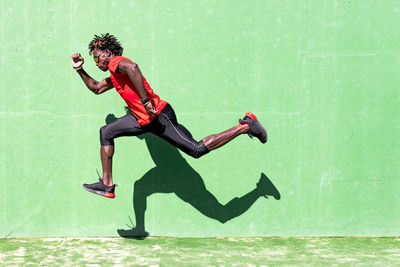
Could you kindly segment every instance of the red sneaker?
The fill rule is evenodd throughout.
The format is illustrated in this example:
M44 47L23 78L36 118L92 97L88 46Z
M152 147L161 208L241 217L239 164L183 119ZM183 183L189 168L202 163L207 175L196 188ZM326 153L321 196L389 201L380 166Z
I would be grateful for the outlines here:
M103 183L102 179L99 179L99 182L91 184L83 184L84 189L85 189L90 192L106 197L111 198L115 198L115 192L114 194L115 188L115 184L112 186L107 186Z
M239 123L242 124L248 124L250 129L246 132L251 138L256 137L263 143L266 143L268 137L267 133L265 129L262 125L257 119L257 118L253 113L249 112L248 111L243 119L239 119Z

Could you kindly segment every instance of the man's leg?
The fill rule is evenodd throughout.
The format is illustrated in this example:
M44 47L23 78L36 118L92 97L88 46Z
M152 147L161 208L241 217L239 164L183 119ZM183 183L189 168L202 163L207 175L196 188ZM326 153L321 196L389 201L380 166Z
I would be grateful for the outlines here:
M114 139L118 137L125 136L135 136L145 132L138 123L135 117L131 114L127 114L127 115L118 119L111 123L104 126L100 129L100 136L101 146L100 153L102 165L103 172L102 179L98 182L91 184L84 184L83 187L90 192L111 198L115 197L114 191L115 187L113 183L112 170L112 160L114 152Z
M114 153L115 148L114 143L114 139L123 136L135 136L144 133L145 131L138 123L136 118L130 113L104 126L100 130L100 138L101 146L100 153L102 165L103 172L102 179L104 184L108 186L113 186L112 167L112 160Z
M219 134L211 135L203 139L202 139L207 148L211 151L220 147L224 145L238 136L242 134L247 133L251 136L256 136L264 144L267 140L267 134L264 128L261 124L257 119L255 115L249 112L248 112L242 120L239 120L240 124L232 128Z
M203 141L206 146L210 151L218 148L224 145L238 136L244 133L248 133L251 137L255 136L264 144L267 140L267 134L264 128L261 124L257 119L255 115L249 112L248 112L242 120L239 120L240 124L230 129L219 134L209 136L203 139Z
M103 174L102 179L104 184L108 186L112 186L113 185L112 172L112 159L114 152L114 145L102 145L101 148L101 158Z
M169 142L181 150L194 158L198 158L206 154L210 151L221 147L241 134L247 133L252 136L256 136L262 143L266 143L267 135L265 129L258 121L254 114L250 113L246 113L246 116L234 127L218 134L214 134L206 137L199 142L194 139L189 131L182 125L178 123L174 112L171 106L167 105L159 115L157 118L157 124L153 122L154 127L151 131Z
M206 137L202 139L205 145L210 151L218 148L224 145L238 136L245 133L249 130L249 125L247 124L240 124L232 128L222 132L218 134L214 134Z

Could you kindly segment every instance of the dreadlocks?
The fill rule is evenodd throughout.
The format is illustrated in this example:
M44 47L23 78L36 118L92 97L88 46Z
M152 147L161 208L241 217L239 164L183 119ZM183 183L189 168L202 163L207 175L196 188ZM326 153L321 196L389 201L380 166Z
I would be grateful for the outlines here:
M103 51L107 49L111 51L111 53L115 55L116 56L121 56L123 52L123 49L116 37L108 33L104 34L101 34L101 36L96 35L95 34L93 39L89 44L89 55L92 55L94 49L96 48L99 50Z

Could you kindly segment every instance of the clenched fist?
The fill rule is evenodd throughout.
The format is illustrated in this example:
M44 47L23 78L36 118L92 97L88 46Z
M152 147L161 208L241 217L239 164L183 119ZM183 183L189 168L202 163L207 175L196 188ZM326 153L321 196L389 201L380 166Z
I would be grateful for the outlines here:
M77 53L73 54L71 58L72 60L72 65L74 69L78 69L81 68L84 63L84 58L82 57L80 53Z

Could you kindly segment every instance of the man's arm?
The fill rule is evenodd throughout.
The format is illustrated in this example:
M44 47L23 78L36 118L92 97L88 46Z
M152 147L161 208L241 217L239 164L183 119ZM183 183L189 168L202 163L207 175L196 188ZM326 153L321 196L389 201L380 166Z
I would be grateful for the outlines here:
M77 71L80 76L85 84L88 88L90 90L94 93L98 95L114 87L113 86L113 85L110 77L106 78L99 82L95 80L88 75L84 69L82 69L77 70Z
M74 69L76 69L78 73L87 87L94 93L96 94L100 94L114 87L113 86L113 85L110 77L107 78L99 82L90 77L82 67L84 60L79 53L76 53L71 56L72 61L72 65Z
M128 76L134 85L138 92L139 96L142 100L146 98L147 98L146 92L143 79L142 74L137 64L133 62L126 60L122 60L119 64L118 68L119 72L128 75Z
M142 74L137 64L128 60L123 60L119 63L118 70L120 73L128 75L128 76L134 85L138 92L139 96L141 100L146 100L147 98L146 92L145 88ZM150 116L154 116L156 115L158 111L153 107L150 101L149 101L144 104L144 106L147 112Z

